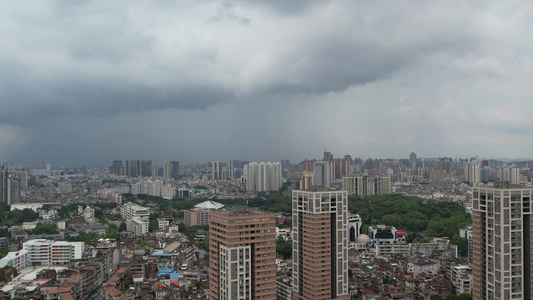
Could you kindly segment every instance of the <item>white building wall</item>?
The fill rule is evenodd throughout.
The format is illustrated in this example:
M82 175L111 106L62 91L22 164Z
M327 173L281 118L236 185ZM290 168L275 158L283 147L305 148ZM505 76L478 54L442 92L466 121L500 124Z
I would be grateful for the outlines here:
M246 187L247 191L275 191L280 189L283 181L282 177L282 173L281 164L278 162L263 162L259 163L255 162L252 162L244 166L244 172L246 180Z

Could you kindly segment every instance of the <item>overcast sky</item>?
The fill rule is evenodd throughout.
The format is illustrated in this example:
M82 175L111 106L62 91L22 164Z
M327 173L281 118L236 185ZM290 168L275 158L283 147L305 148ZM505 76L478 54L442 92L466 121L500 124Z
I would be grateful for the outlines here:
M214 160L297 161L321 157L324 147L338 157L406 158L413 150L419 157L470 156L509 158L533 157L533 1L388 1L319 0L153 1L66 1L2 1L0 13L0 161L25 163L29 160L45 160L54 164L110 164L113 159L140 159L158 161L179 160L182 164L203 163Z

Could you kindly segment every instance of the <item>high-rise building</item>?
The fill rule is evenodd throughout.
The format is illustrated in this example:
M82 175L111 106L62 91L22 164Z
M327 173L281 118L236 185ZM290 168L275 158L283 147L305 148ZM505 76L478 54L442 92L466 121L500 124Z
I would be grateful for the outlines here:
M314 184L317 186L328 188L330 187L330 162L326 161L320 161L315 163L314 174Z
M151 170L150 171L151 177L158 177L158 175L159 167L157 163L151 163L151 167L150 165Z
M361 176L357 176L353 175L353 176L343 178L343 190L347 190L349 195L355 195L363 197L374 195L382 195L391 193L391 177L387 176L379 175L381 176L372 177L365 175Z
M10 205L14 203L19 203L21 199L21 191L20 176L9 172L8 177L8 187L7 204Z
M219 161L213 161L211 167L211 179L214 180L222 180L222 163Z
M331 152L325 151L324 150L324 155L323 160L325 161L329 161L333 160L333 154Z
M238 300L251 299L276 299L276 228L275 224L276 218L274 213L268 213L248 208L234 208L230 210L214 211L209 214L210 226L209 244L210 266L209 280L210 286L210 299Z
M131 162L128 160L126 160L125 163L125 172L124 170L125 176L132 176L131 171Z
M281 163L283 169L291 169L290 160L286 159L284 160L282 160Z
M255 162L252 162L244 166L244 173L246 180L246 190L249 191L260 191L258 192L266 191L266 192L279 190L281 188L283 179L282 174L281 164L278 162L263 162L259 163Z
M512 184L520 184L520 169L516 167L510 167L506 166L508 167L503 167L498 169L498 173L499 181L508 181Z
M474 161L472 162L465 164L464 168L464 172L465 182L467 182L471 184L477 184L481 182L481 173L480 164Z
M139 177L142 176L142 166L143 164L141 160L136 160L134 161L135 165L134 163L135 171L135 177Z
M414 169L415 167L416 169L417 161L417 157L416 153L412 152L413 153L410 153L409 159L409 163L410 163L409 167Z
M8 174L9 176L7 165L6 167L5 163L0 163L0 203L8 203L8 196L9 192L8 181Z
M234 162L232 161L227 161L226 164L226 168L228 172L228 179L234 179L235 177L235 173Z
M334 168L330 168L330 178L335 179L342 179L343 177L350 176L351 172L351 160L349 159L344 158L342 159L336 159L331 163L333 167Z
M532 299L533 267L532 263L533 221L532 206L533 188L525 188L505 182L498 182L492 187L473 187L473 234L472 238L473 266L473 299Z
M179 161L170 161L170 165L171 169L170 173L170 177L177 180L178 178L179 180L179 170L180 166Z
M292 194L293 214L293 273L292 277L293 283L294 299L349 299L348 288L348 226L347 191L329 190L322 188L315 188L306 190L294 190Z
M163 169L163 177L166 179L179 179L179 161L171 161L169 162L165 162Z
M24 188L26 188L28 185L28 172L26 171L13 171L11 173L19 177L20 185L21 189Z
M120 171L123 167L123 162L120 160L115 160L112 162L112 166L110 168L110 173L116 175L120 175L119 173Z
M141 176L145 177L149 177L153 176L152 173L152 161L150 160L146 160L148 161L141 161L142 170L141 172Z
M303 172L300 179L300 189L309 189L315 186L314 179L314 173L309 173Z
M299 163L298 168L300 172L301 173L305 172L310 173L308 172L313 173L314 171L314 166L316 162L316 160L307 160L307 159Z
M172 172L171 163L166 161L163 167L163 178L167 179L171 179L171 170Z

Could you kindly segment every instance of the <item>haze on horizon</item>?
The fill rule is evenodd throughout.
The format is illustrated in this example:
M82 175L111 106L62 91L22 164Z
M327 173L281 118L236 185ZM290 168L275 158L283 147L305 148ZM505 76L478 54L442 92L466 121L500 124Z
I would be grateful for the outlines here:
M363 158L406 158L413 150L420 157L445 157L528 158L533 144L533 129L531 84L533 79L532 1L449 1L443 2L411 1L241 1L59 1L4 1L0 15L0 161L26 162L30 160L45 160L53 164L109 164L113 159L179 160L183 165L230 159L265 161L319 159L325 147L337 157L347 154Z

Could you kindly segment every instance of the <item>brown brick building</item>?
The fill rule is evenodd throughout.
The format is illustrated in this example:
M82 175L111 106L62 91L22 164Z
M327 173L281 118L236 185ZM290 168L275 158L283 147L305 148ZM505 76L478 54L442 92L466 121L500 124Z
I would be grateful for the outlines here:
M275 214L263 212L248 208L234 208L229 210L213 211L209 214L210 234L209 238L210 272L209 276L210 288L210 299L230 300L251 299L276 299L276 261Z
M304 190L293 190L293 217L293 283L294 299L349 299L348 290L348 228L347 191L332 190L316 188Z

